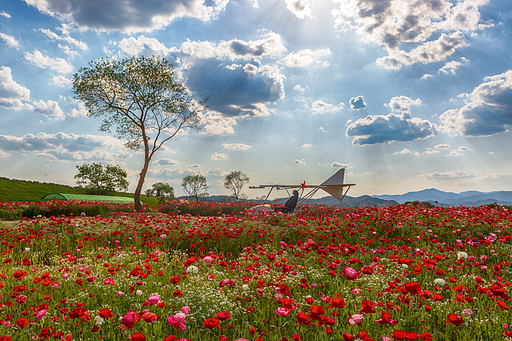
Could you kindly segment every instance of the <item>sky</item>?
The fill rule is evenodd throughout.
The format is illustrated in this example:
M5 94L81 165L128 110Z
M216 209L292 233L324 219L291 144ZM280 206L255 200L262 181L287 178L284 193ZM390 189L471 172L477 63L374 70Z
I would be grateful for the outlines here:
M0 2L0 177L72 185L79 165L95 162L118 165L127 170L130 191L134 191L143 162L143 154L126 149L121 140L100 131L101 119L88 117L86 108L72 94L72 79L79 69L101 58L121 60L133 56L161 56L174 64L176 81L184 85L197 100L208 96L208 110L201 114L202 130L185 130L167 142L153 157L143 191L156 182L165 182L174 187L176 196L184 195L180 182L188 174L206 175L211 196L231 193L222 184L227 173L238 169L250 176L249 186L264 184L319 184L341 168L345 168L345 183L357 184L348 191L349 196L398 194L430 188L454 192L512 190L512 2L499 0L171 0L8 0ZM267 193L245 187L244 192L250 199Z

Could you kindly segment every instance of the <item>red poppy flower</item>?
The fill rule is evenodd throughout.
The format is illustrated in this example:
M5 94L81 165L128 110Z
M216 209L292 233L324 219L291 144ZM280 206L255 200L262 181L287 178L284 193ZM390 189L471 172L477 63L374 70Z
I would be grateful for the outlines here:
M394 340L406 340L407 335L405 331L401 330L394 330L391 336Z
M329 304L330 309L331 308L338 308L342 309L344 308L346 304L344 299L338 294L334 297L333 296Z
M406 284L405 283L405 287L410 294L413 295L417 295L421 293L422 289L419 283L415 282L410 282Z
M378 312L374 309L374 302L369 300L363 300L361 304L362 309L360 309L360 312L361 314L366 313L374 313Z
M346 341L353 341L355 340L353 336L350 333L346 332L348 333L343 333L342 336L343 340Z
M456 314L448 314L448 318L446 321L447 323L451 323L458 327L459 326L464 323L463 318L460 316Z
M423 332L420 336L421 337L423 341L429 341L433 340L433 338L431 334L427 332Z
M215 318L209 318L203 322L203 326L207 328L207 329L220 328L222 328L218 325L219 321L219 320Z
M16 323L20 328L24 328L29 324L29 320L25 318L20 318Z
M146 340L146 336L139 332L132 334L128 339L132 341L144 341Z
M114 315L111 310L106 308L103 308L99 310L98 315L103 318L107 318L107 319L114 316Z
M311 322L308 315L302 312L299 312L297 316L297 323L300 325L304 325L308 326Z
M27 274L27 272L20 270L19 270L15 272L12 276L18 280L20 280L24 278Z
M230 313L226 311L224 311L216 314L215 317L216 318L221 321L222 321L226 320L231 319Z

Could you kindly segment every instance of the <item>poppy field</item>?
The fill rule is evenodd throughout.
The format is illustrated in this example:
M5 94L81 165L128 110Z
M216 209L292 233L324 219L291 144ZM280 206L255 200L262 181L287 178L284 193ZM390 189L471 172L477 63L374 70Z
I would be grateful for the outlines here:
M495 205L475 207L425 207L421 205L397 205L381 208L338 209L334 207L312 206L295 215L277 213L252 215L243 210L215 215L184 214L180 212L158 213L117 212L106 215L75 214L26 218L15 222L0 222L0 340L182 340L248 341L325 340L512 340L512 304L509 290L512 280L512 209ZM211 210L223 212L222 205L218 204Z

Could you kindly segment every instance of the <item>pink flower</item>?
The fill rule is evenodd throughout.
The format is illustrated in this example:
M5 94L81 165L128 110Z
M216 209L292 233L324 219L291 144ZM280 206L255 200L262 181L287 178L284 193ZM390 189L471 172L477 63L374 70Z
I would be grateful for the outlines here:
M234 286L235 284L235 282L229 279L225 279L220 282L220 287L222 287L228 285Z
M361 292L361 290L359 289L356 288L352 289L351 293L356 294L360 294Z
M148 303L151 305L157 304L162 302L160 297L159 294L155 293L154 293L149 296Z
M38 311L35 317L40 320L42 320L47 312L47 309L43 309L43 310Z
M68 273L63 273L62 276L63 278L67 278L72 274Z
M350 267L345 267L344 270L343 276L344 276L349 280L355 280L357 277L358 279L358 272L354 269Z
M214 258L210 256L207 256L203 258L203 261L207 263L211 263L214 262L215 259Z
M108 285L115 285L115 283L114 279L110 278L108 278L104 280L103 283L103 284Z
M185 322L186 324L186 314L182 313L178 313L174 315L170 315L167 319L167 322L172 325L179 328L182 331L186 329Z
M129 329L132 329L134 325L134 322L138 322L136 320L138 316L138 314L134 311L130 310L122 319L121 317L121 321L124 326Z
M291 312L287 309L283 307L279 307L281 308L275 309L275 313L281 316L286 316L290 314Z
M124 295L125 294L121 291L117 291L117 297L120 297Z
M359 314L354 314L349 318L348 323L351 324L358 324L356 325L361 326L363 317L363 315Z
M185 306L181 308L181 311L185 314L189 314L190 310L191 309L187 306Z

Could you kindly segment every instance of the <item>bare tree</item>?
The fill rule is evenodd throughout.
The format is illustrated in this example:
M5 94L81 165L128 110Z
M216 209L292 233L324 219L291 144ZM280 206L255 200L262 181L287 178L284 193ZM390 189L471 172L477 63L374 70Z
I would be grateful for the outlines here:
M241 192L246 183L248 183L250 179L249 178L246 174L239 170L237 171L232 171L225 177L224 186L226 188L230 190L231 190L233 196L238 200L241 196Z

